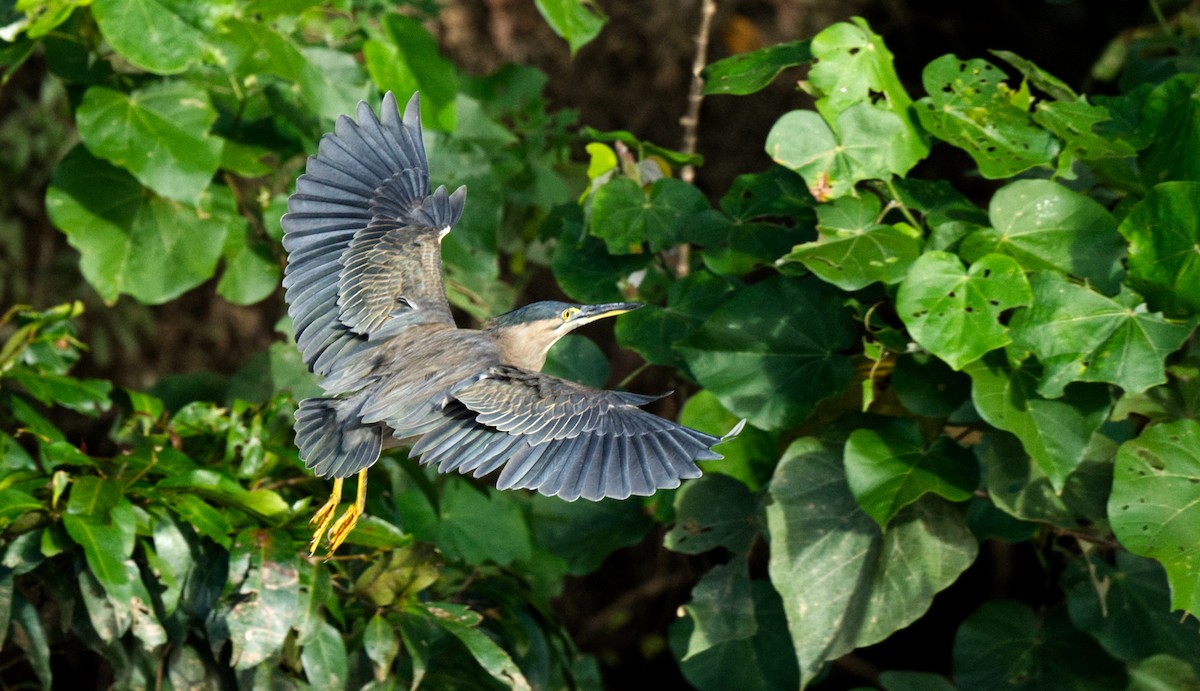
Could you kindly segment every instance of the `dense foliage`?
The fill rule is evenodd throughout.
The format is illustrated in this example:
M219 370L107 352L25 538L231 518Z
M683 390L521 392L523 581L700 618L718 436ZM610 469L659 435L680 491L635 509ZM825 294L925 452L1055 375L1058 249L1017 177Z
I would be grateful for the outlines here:
M915 98L899 79L884 40L860 20L833 25L812 38L718 61L705 70L705 93L722 99L759 91L790 66L809 65L803 87L814 106L782 114L763 145L778 165L738 177L715 203L675 173L701 161L620 132L582 131L590 161L572 163L573 115L547 112L541 72L515 65L483 78L460 73L424 26L432 2L388 12L372 3L244 0L20 0L4 19L5 81L36 55L67 102L79 137L54 170L44 208L78 254L81 273L105 302L166 303L209 280L223 300L246 306L278 293L280 217L297 173L335 117L384 91L420 92L435 183L470 186L466 215L443 244L451 302L469 320L508 310L537 266L549 266L563 291L582 302L638 299L649 306L619 319L619 343L674 373L688 397L680 421L713 434L750 421L701 478L646 500L567 503L430 472L391 452L372 471L367 517L349 538L345 556L324 562L304 556L312 498L328 490L302 468L292 442L291 413L315 387L286 337L246 362L226 386L174 375L147 392L71 375L87 348L77 337L81 303L9 308L0 323L0 679L51 686L85 650L100 657L114 687L595 688L600 682L595 659L578 651L552 612L565 577L593 572L610 553L664 527L666 549L714 557L669 635L681 672L696 689L793 688L820 681L829 662L910 626L995 543L1031 545L1045 592L1037 601L990 600L963 616L952 646L952 682L962 688L1200 688L1200 490L1199 357L1191 337L1200 317L1200 85L1188 22L1166 23L1127 46L1118 95L1088 97L1014 53L934 59ZM602 30L605 18L590 1L540 0L537 8L574 51ZM597 386L610 379L601 349L577 336L556 347L547 369ZM937 150L965 152L986 193L911 174ZM895 668L877 677L884 689L953 688L945 676ZM97 455L65 430L105 424L114 453Z

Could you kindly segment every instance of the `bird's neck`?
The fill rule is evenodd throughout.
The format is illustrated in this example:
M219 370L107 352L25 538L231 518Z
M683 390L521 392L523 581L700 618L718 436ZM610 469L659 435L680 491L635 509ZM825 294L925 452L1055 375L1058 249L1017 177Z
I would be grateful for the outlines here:
M505 329L501 328L488 331L499 347L502 364L518 367L533 372L539 372L544 365L549 347L535 339L531 339L516 330Z

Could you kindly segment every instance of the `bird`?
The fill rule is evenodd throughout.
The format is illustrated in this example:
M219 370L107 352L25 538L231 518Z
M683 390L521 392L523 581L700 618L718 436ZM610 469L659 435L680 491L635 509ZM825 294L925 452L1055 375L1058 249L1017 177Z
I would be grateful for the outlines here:
M711 448L739 434L744 420L723 436L710 435L654 415L641 407L661 397L586 386L540 372L551 345L578 327L641 307L636 303L581 304L543 300L497 316L476 329L457 327L444 287L440 244L464 212L466 188L432 190L420 119L419 94L414 93L401 115L395 95L387 92L377 116L366 101L359 102L355 119L342 114L308 159L281 220L287 261L283 285L298 348L307 367L319 377L323 395L300 401L293 430L301 461L320 478L332 478L332 493L310 522L315 528L308 550L313 556L326 536L329 556L337 550L365 512L367 472L387 445L413 440L409 455L420 463L481 478L499 469L497 489L528 489L569 501L646 496L702 474L695 461L723 458ZM335 520L345 479L358 475L355 501Z

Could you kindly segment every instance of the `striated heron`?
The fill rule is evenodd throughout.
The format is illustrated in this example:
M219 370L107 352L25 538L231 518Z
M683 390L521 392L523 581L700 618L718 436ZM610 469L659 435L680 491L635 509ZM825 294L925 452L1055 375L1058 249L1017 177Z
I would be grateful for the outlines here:
M330 555L339 547L364 511L367 470L379 457L386 438L418 438L409 455L444 472L455 470L481 477L500 469L498 489L523 488L568 500L647 495L701 474L694 460L719 459L712 446L740 432L741 424L724 437L712 436L660 418L639 408L659 397L595 389L541 373L548 349L566 333L593 321L623 313L640 306L632 303L590 305L540 301L494 318L479 331L455 326L443 284L440 243L462 214L466 189L431 191L420 123L418 96L414 94L401 117L394 95L385 95L379 118L365 102L358 105L357 122L343 115L307 162L282 222L288 260L284 283L298 346L309 369L321 376L325 396L302 401L296 414L296 442L305 466L334 481L332 495L313 517L312 554L327 530ZM358 474L357 498L348 510L334 522L345 478Z

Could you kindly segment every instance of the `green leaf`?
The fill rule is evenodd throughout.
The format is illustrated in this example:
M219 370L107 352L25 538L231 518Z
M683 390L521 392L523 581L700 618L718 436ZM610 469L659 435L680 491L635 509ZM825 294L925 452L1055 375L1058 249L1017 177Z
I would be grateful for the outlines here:
M926 353L901 354L895 362L891 383L901 403L908 410L923 417L945 418L951 416L970 397L970 379L960 372L955 372L943 361Z
M598 238L584 232L582 212L577 204L555 207L545 223L551 227L558 225L557 241L551 263L555 277L563 291L573 299L584 303L600 303L627 300L628 296L621 290L631 275L642 270L651 271L652 255L612 255L607 252L605 243Z
M147 71L162 74L178 74L202 58L206 45L205 34L191 23L186 11L187 3L182 0L92 0L92 13L106 41L128 61Z
M15 521L30 512L46 510L47 507L33 496L23 491L10 487L0 491L0 530L5 529Z
M251 305L267 298L279 288L281 274L278 260L273 255L268 243L255 237L247 224L240 233L235 230L229 234L224 252L225 268L216 288L219 294L234 304Z
M958 256L933 250L921 255L913 264L897 294L896 310L915 341L957 370L977 360L986 353L1010 343L1008 330L999 319L1004 311L1029 303L1032 297L1028 283L1020 266L1011 258L996 254L985 255L965 270Z
M227 549L231 546L232 542L230 536L232 526L226 517L219 511L205 502L200 497L185 493L173 494L165 503L183 519L201 534L211 539L219 545Z
M546 373L597 388L603 388L609 377L611 369L607 357L595 342L583 336L572 334L568 334L553 345L547 355L547 359L542 371Z
M991 200L988 212L992 227L977 230L963 241L961 252L965 258L974 259L988 253L997 252L1013 257L1027 270L1050 269L1070 274L1088 280L1106 293L1116 292L1121 276L1124 247L1113 216L1097 202L1056 183L1045 180L1018 180L999 189Z
M377 559L357 577L354 587L355 593L367 599L377 607L387 607L398 601L403 602L414 597L437 581L440 573L441 558L429 543L418 542L404 548L391 550L385 559Z
M646 305L618 319L614 328L618 343L624 348L632 349L648 362L686 369L683 357L673 349L674 344L690 336L722 302L731 290L730 282L705 271L697 271L671 283L668 289L666 306Z
M486 488L482 491L461 478L455 478L444 485L440 504L441 514L438 531L438 545L450 555L474 565L481 565L489 560L504 567L515 560L527 559L532 555L529 528L519 508L507 494Z
M532 687L521 670L514 662L508 653L477 627L480 619L479 615L463 605L441 602L423 603L422 612L430 621L452 635L464 644L475 659L494 679L515 691L529 691Z
M694 616L683 617L671 625L671 646L680 662L680 669L688 682L700 691L722 691L729 688L744 691L765 691L800 688L799 672L789 635L780 597L765 579L749 581L750 603L740 602L742 621L752 618L755 625L753 632L744 627L745 637L730 639L710 646L701 651L691 649L691 641L704 638L696 632L701 621ZM716 620L720 612L695 612L706 618L705 623L711 628L723 624ZM752 604L752 610L743 609Z
M881 430L859 429L850 434L844 449L846 477L856 502L884 530L898 512L927 493L933 493L954 502L963 502L971 497L979 482L978 467L971 452L944 436L940 436L927 446L914 420L894 420Z
M1158 560L1166 570L1171 589L1170 607L1195 615L1200 609L1200 560L1196 548L1200 541L1200 424L1193 420L1179 420L1149 427L1138 437L1122 444L1118 452L1108 510L1113 530L1122 545L1135 554Z
M771 266L798 243L810 236L806 228L792 227L770 223L743 222L716 210L710 209L701 211L688 218L682 230L682 239L686 242L702 246L701 256L705 266L714 274L726 276L742 276L761 266Z
M673 551L690 554L699 554L718 547L723 547L735 554L743 554L748 552L755 537L762 531L763 525L758 499L740 482L720 473L711 473L684 484L675 497L675 526L664 536L664 546Z
M604 500L597 502L564 502L556 498L533 495L531 499L529 524L537 545L564 560L568 574L580 576L594 572L614 550L640 543L655 525L637 501Z
M68 242L81 253L80 267L86 279L106 301L113 301L124 292L149 305L168 301L212 276L227 234L239 230L246 222L235 213L233 197L225 187L210 187L195 209L149 194L130 174L92 157L84 148L78 146L60 163L46 197L47 210L53 222L67 235Z
M1051 400L1038 395L1035 390L1041 378L1040 368L1024 364L1016 368L1009 366L1001 356L992 356L967 365L966 370L973 383L972 399L981 417L991 425L1014 434L1019 438L1026 451L1049 478L1055 491L1061 492L1067 477L1084 459L1090 439L1107 417L1111 406L1111 397L1106 387L1098 384L1077 384L1068 388L1062 397Z
M954 677L959 688L983 691L1074 689L1121 690L1125 684L1125 668L1112 659L1087 635L1072 627L1062 607L1046 615L1039 615L1026 605L1011 601L986 602L964 621L955 638L953 655Z
M1049 524L1068 530L1076 530L1082 522L1092 522L1106 518L1105 508L1112 482L1112 453L1108 443L1102 444L1096 442L1107 438L1100 434L1095 434L1083 453L1084 458L1066 478L1061 493L1057 492L1048 475L1031 458L1022 446L1021 441L1011 434L998 431L986 436L977 451L984 473L984 483L993 506L1020 520Z
M805 419L817 401L840 393L850 382L851 362L839 352L853 344L855 336L839 297L821 291L813 282L776 276L735 293L677 348L700 383L718 397L722 404L736 415L748 418L755 426L769 430L797 425Z
M897 147L905 143L906 123L898 114L872 106L868 103L858 103L838 113L833 128L816 113L809 111L793 111L785 114L776 122L768 135L765 147L772 160L799 173L805 180L812 195L820 202L851 194L859 181L870 179L889 179L893 173L904 173L912 163L909 149Z
M1118 229L1129 243L1128 278L1129 284L1146 297L1152 308L1174 315L1200 314L1200 245L1200 182L1169 182L1155 186L1138 205L1133 208Z
M746 95L757 92L769 85L784 69L806 64L812 60L811 39L776 44L747 53L737 54L711 63L703 69L701 75L704 80L703 95L719 94Z
M382 683L390 676L392 664L399 652L400 641L392 625L382 614L377 612L371 618L367 624L363 634L363 648L373 665L375 680Z
M291 513L291 509L275 491L266 489L247 490L234 480L225 475L209 469L197 469L162 479L155 485L158 490L182 490L180 497L191 493L212 499L238 508L260 520L270 522L281 522Z
M818 277L847 291L857 290L877 281L890 285L901 281L921 252L921 234L905 224L888 225L876 223L881 207L877 197L867 196L860 198L844 197L817 208L819 240L796 246L782 261L799 261Z
M298 590L299 580L296 547L285 533L261 529L247 529L238 534L230 553L230 581L236 584L229 609L223 613L233 647L230 662L236 670L250 669L273 657L281 647L296 618L299 604ZM329 632L318 627L316 637L328 636Z
M695 186L672 178L663 178L656 181L646 195L637 183L622 176L611 181L595 192L592 198L590 233L604 240L610 253L615 254L636 253L644 241L649 243L651 251L658 252L682 241L681 234L683 223L691 214L709 208L703 195Z
M572 57L582 47L596 37L608 20L601 8L592 0L535 0L535 6L554 32L569 43Z
M982 176L992 179L1006 178L1035 166L1048 165L1058 152L1058 143L1049 133L1033 124L1026 105L1027 93L1015 91L1005 83L1006 74L986 60L977 59L962 61L953 55L945 55L929 63L924 70L922 77L925 90L930 95L915 102L916 113L922 125L935 136L971 154Z
M1031 276L1033 300L1029 308L1018 312L1011 322L1011 333L1016 344L1033 352L1045 369L1038 393L1051 399L1061 395L1066 384L1075 381L1106 382L1120 386L1130 393L1141 393L1153 386L1166 382L1164 358L1180 348L1193 330L1197 319L1186 324L1165 320L1160 313L1150 313L1137 295L1124 288L1114 300L1073 282L1058 273L1038 272Z
M76 113L80 135L91 153L129 171L145 186L162 196L195 205L212 179L220 163L223 143L209 132L218 117L204 90L192 83L167 79L127 93L97 86L88 89Z
M317 628L316 635L303 646L300 657L306 679L314 688L339 689L346 687L348 671L348 660L346 648L340 632L330 622L324 622Z
M13 597L11 628L11 640L24 651L25 657L44 690L52 689L53 674L51 664L51 651L48 643L45 629L39 617L38 609L18 592Z
M1136 150L1129 142L1096 131L1096 126L1112 120L1106 108L1081 100L1072 102L1040 102L1035 105L1033 120L1063 140L1069 153L1076 158L1091 161L1107 158L1122 158L1136 155Z
M693 588L690 603L684 606L684 610L695 624L688 642L686 655L681 659L681 663L717 645L752 637L758 630L746 557L742 555L709 570Z
M929 147L924 134L917 127L910 109L912 102L893 66L893 56L880 36L872 31L862 18L853 18L852 23L840 22L829 26L813 38L811 48L815 63L808 76L810 85L817 93L816 108L840 136L843 143L849 147L859 139L850 129L863 128L865 144L875 135L874 145L880 150L887 171L902 176L929 153ZM851 120L844 117L851 112L857 113ZM873 175L882 178L888 175Z
M851 650L878 642L919 618L929 606L935 594L950 585L974 561L978 548L960 511L940 499L927 497L901 511L885 534L856 504L846 482L837 443L805 438L793 443L782 458L770 487L771 504L767 506L767 523L772 546L769 567L771 579L782 597L804 683L809 681L820 671L822 664Z
M1200 181L1200 103L1196 102L1200 90L1200 76L1189 70L1184 73L1173 76L1157 86L1146 98L1142 111L1142 130L1155 134L1141 158L1144 179L1152 183L1174 180Z
M1195 667L1182 660L1166 655L1156 655L1142 661L1129 669L1130 681L1127 691L1200 691L1200 676Z
M1138 557L1123 551L1116 551L1114 565L1090 555L1070 561L1061 579L1071 618L1077 628L1090 634L1115 658L1130 662L1145 659L1158 654L1168 654L1196 665L1200 664L1200 634L1193 625L1171 612L1168 584L1162 566L1150 559Z
M421 95L421 113L424 126L444 131L454 131L456 122L455 104L458 87L458 74L453 64L439 53L436 40L416 18L389 12L384 19L385 39L370 39L363 44L363 56L372 79L379 88L404 95L419 91Z
M103 511L93 514L77 511L73 512L70 505L66 514L62 517L63 525L71 539L82 548L89 568L108 594L118 602L128 602L133 596L132 580L124 562L132 555L135 536L135 514L133 506L126 499L122 498L110 511ZM73 490L70 502L73 506L77 501Z
M717 450L724 457L720 460L700 462L700 466L706 474L721 474L735 479L752 491L757 491L767 482L773 472L778 453L778 440L775 434L747 425L738 436L722 443ZM739 418L724 407L713 393L707 390L700 390L688 399L679 415L680 424L716 436L723 436L739 423Z
M43 372L35 372L25 367L18 366L9 371L8 375L18 382L35 398L47 405L57 404L83 414L94 417L109 408L111 402L109 396L113 385L109 380L95 379L80 380L73 377Z

